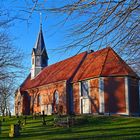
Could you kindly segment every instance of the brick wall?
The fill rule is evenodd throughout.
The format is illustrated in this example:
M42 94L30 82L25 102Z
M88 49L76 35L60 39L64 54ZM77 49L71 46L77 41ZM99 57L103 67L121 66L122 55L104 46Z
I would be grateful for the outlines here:
M140 102L139 97L139 89L138 80L133 78L129 78L129 100L130 110L130 114L133 113L131 114L136 113L140 113L139 102Z
M125 93L125 82L124 78L120 77L106 77L108 78L104 78L104 91L105 107L105 112L108 113L125 113L126 111Z
M99 79L97 78L93 79L91 79L90 82L90 95L91 109L91 113L99 113Z
M99 83L98 78L96 78L94 79L88 80L89 84L89 99L90 103L91 113L99 113L99 92L98 85ZM78 81L77 83L73 83L73 97L74 105L73 103L74 107L74 113L76 114L80 114L80 84Z
M33 100L34 104L34 106L32 102L31 104L31 112L38 113L40 112L41 114L42 110L41 107L45 107L49 105L52 105L53 108L54 102L54 92L57 91L59 95L59 102L58 109L60 106L63 111L63 114L66 114L67 110L66 99L66 83L64 80L63 82L59 82L51 84L49 84L45 86L41 87L37 89L32 89L27 92L30 94L30 95L32 99L31 98L31 103ZM39 94L41 98L41 103L39 104L38 105L37 98ZM33 110L32 112L32 108L33 106ZM45 110L44 110L45 112L47 111Z
M80 91L79 87L79 83L73 83L73 97L74 105L73 103L74 109L74 113L76 114L80 114L80 97L79 93Z

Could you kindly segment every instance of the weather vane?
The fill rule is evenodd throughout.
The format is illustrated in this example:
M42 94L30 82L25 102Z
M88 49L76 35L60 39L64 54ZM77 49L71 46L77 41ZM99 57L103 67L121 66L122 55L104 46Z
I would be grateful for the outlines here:
M42 13L40 13L40 28L42 28Z

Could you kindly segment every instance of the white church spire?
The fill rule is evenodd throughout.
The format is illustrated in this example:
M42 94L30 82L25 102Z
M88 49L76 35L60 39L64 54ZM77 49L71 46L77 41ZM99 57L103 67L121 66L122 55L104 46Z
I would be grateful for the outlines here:
M31 76L32 80L44 67L48 66L48 55L46 49L44 40L43 36L42 25L42 17L40 13L40 30L37 38L36 43L33 49L32 54L32 63Z

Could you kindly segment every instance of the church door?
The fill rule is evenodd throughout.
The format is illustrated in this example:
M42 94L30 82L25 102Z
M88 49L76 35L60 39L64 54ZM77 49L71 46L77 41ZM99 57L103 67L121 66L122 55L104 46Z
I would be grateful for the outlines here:
M52 105L50 104L48 105L47 106L47 115L52 115Z
M90 103L88 98L85 98L81 99L81 109L83 114L89 114L90 112Z
M81 96L80 95L81 103L81 113L84 114L89 114L90 112L90 102L89 95L90 97L89 92L89 90L88 81L81 81L81 94L80 92Z

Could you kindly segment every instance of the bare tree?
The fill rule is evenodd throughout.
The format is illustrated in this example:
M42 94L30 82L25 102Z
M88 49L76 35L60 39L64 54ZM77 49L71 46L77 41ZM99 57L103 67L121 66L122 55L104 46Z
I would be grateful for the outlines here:
M7 80L8 79L1 81L0 82L0 115L1 113L4 117L4 115L8 115L11 107L10 104L11 106L11 101L13 97L14 93L13 95L15 87L14 86L16 85L13 84L14 82L13 78L11 81L11 79Z
M12 46L11 41L10 42L8 35L4 33L0 33L0 80L3 80L10 77L10 78L14 77L18 77L21 72L22 67L23 69L22 62L23 58L23 54L18 50L14 47Z
M27 6L25 11L29 13L29 18L34 11L41 11L47 13L52 12L56 14L62 14L66 17L63 23L71 23L70 33L68 37L71 38L71 42L67 44L62 49L66 50L78 48L80 52L83 49L99 49L108 46L110 46L116 50L127 60L130 65L135 66L138 70L140 67L140 58L139 60L140 52L140 38L139 34L140 28L140 0L77 0L59 1L55 0L50 4L50 1L41 1L35 0L27 3ZM47 2L48 2L51 7L47 6Z
M15 17L10 17L8 11L7 10L0 7L0 46L0 114L4 115L10 110L11 106L10 105L13 100L12 98L17 85L19 86L18 84L18 80L24 77L24 73L26 70L24 67L22 61L23 63L24 54L18 49L13 45L13 37L10 36L8 32L8 30L15 19Z
M9 79L10 78L19 76L19 72L21 72L20 70L22 66L23 54L22 52L15 47L14 47L12 42L13 42L14 39L10 35L8 31L8 29L9 29L16 18L15 16L13 17L11 17L9 11L5 9L2 7L0 7L0 39L0 80L3 80L7 78Z

